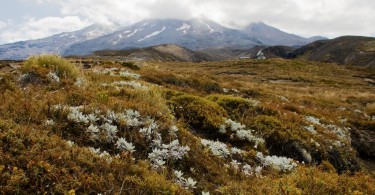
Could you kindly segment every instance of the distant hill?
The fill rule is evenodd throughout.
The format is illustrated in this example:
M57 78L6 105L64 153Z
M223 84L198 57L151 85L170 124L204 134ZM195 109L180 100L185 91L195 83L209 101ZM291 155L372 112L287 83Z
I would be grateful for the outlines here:
M97 58L118 59L123 60L144 61L142 60L151 61L169 61L188 62L211 61L212 59L211 57L202 53L196 52L180 46L171 44L166 44L144 48L137 49L115 50L106 50L98 51L94 52L92 56Z
M366 65L371 66L375 66L375 38L370 37L350 36L345 36L330 40L317 41L310 44L304 46L298 49L293 52L294 57L307 60L316 61L335 63L346 65L358 65L362 66Z
M213 48L209 49L199 51L209 56L214 60L238 59L255 59L257 54L261 49L267 58L290 58L293 56L293 52L295 48L287 46L257 46L249 49L235 48L230 47L218 49Z
M216 49L215 48L207 49L201 51L216 60L247 58L255 58L257 54L261 49L267 58L282 58L291 59L296 58L311 61L316 61L346 65L375 66L375 38L371 37L349 36L344 36L329 40L322 40L316 41L301 47L277 46L258 46L248 49L228 47Z

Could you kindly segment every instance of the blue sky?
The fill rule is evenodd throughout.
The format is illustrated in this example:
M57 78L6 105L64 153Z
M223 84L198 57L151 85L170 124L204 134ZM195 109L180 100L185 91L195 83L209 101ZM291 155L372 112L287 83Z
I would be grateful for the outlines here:
M306 37L317 35L325 36L331 38L344 35L352 35L375 36L375 30L373 26L375 22L375 0L250 0L133 0L2 0L0 11L0 44L24 40L41 38L57 33L76 30L94 23L127 25L148 18L165 18L188 19L194 17L204 17L229 27L239 28L253 22L261 21L286 31Z

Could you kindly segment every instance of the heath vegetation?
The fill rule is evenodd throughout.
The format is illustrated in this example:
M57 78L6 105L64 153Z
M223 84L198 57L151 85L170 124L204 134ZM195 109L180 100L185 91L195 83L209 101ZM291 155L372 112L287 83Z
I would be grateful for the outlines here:
M374 161L375 98L374 86L365 79L375 74L375 68L341 66L325 63L275 59L192 63L164 62L98 62L84 68L70 60L52 55L44 55L30 58L21 64L20 70L10 73L0 73L0 191L5 194L31 194L35 193L80 194L373 194L375 190Z

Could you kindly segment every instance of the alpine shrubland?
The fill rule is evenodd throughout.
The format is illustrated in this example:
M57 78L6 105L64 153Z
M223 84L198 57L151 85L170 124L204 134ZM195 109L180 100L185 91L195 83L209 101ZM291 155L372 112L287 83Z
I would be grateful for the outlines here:
M375 69L337 66L333 64L275 59L270 60L231 61L196 63L142 62L136 65L122 62L89 61L93 64L87 69L71 60L51 55L30 57L22 64L21 69L10 73L0 73L0 108L0 192L7 194L29 194L33 193L82 194L373 194L375 181L373 169L374 142L373 132L375 121L374 108L375 92L373 86L357 75L367 76L373 74Z

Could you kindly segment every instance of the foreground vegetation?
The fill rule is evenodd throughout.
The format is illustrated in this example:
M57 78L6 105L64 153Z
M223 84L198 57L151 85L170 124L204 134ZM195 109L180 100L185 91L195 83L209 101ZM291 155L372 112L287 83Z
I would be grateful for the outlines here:
M54 193L71 194L91 194L95 193L120 194L336 194L371 194L375 191L373 165L373 135L375 127L375 92L370 80L375 70L370 68L357 68L300 61L278 60L231 61L202 63L145 62L136 64L107 61L87 62L91 68L85 69L57 56L42 56L28 59L19 70L0 74L0 146L0 191L6 194Z

